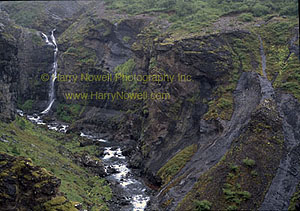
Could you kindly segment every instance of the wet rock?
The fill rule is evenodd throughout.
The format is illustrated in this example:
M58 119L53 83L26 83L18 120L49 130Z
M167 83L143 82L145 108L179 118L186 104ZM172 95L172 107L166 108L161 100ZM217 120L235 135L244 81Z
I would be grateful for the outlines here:
M74 157L75 162L87 168L93 172L94 173L102 177L106 176L105 168L101 160L97 158L94 156L89 155L87 152L85 152L81 154L75 154Z
M113 174L118 173L120 172L110 166L107 168L107 173L109 174Z
M104 151L105 153L105 148L99 148L98 151L97 157L103 157L105 155Z
M135 147L133 146L126 146L122 151L122 155L125 156L129 156L135 152Z
M89 146L94 144L94 141L90 139L85 138L81 138L79 141L80 143L80 147L82 147Z
M117 146L115 146L111 148L112 151L116 151L119 147Z
M129 162L129 167L132 168L141 168L143 162L143 158L140 152L136 152L132 157Z
M130 205L130 201L129 198L124 190L120 186L117 182L111 182L110 186L112 190L113 194L109 204L110 210L122 210L120 209L125 207L124 206ZM130 210L129 208L128 210Z
M5 143L9 143L9 141L4 138L2 137L4 136L0 137L0 141Z

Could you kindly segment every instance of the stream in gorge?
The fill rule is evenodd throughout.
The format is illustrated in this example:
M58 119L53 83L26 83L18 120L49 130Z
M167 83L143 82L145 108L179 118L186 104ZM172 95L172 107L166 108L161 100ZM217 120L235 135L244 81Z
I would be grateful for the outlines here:
M81 132L80 136L94 141L103 143L104 149L104 156L100 157L103 162L107 175L106 179L114 184L118 186L123 190L124 196L123 196L129 203L122 206L121 211L142 211L146 209L147 203L150 199L146 186L141 179L134 175L128 167L128 161L126 157L122 154L122 150L120 146L116 142L112 142L102 139L90 134L88 135L82 132ZM22 110L17 110L17 112L20 116L25 117L30 121L35 124L43 126L47 126L48 129L58 131L56 132L66 133L69 126L66 124L55 122L45 123L42 118L42 117L36 114L30 115L26 115Z
M149 194L147 190L148 189L141 179L134 175L128 167L128 161L126 157L122 154L122 150L120 146L116 143L101 139L91 133L87 134L80 132L80 136L89 139L94 141L92 142L102 142L104 149L104 156L100 157L103 162L105 168L105 172L107 173L106 179L117 186L122 189L122 197L126 199L126 203L119 209L122 211L144 211L150 198ZM39 114L26 115L23 111L18 109L17 112L19 116L25 117L34 124L42 126L46 126L50 130L54 130L63 133L67 133L69 125L59 122L54 121L46 123L42 117L48 114L55 100L55 83L57 72L57 59L58 49L54 35L55 29L51 31L50 40L43 32L41 35L45 41L47 45L54 47L54 60L53 65L51 71L49 75L51 75L50 80L49 99L47 108Z

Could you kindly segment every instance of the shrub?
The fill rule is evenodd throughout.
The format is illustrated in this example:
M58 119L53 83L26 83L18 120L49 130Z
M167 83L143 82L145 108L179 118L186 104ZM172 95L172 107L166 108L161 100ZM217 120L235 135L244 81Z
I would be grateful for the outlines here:
M247 200L251 198L251 193L250 193L247 191L242 191L238 192L238 195L242 197L243 199Z
M128 42L132 39L128 36L124 36L123 39L123 41L126 43L130 43Z
M260 4L256 4L252 9L252 13L253 13L255 17L260 17L264 15L267 15L269 12L269 8L265 6Z
M255 165L255 161L251 159L249 159L248 157L242 160L245 165L249 167L253 167Z
M289 5L288 5L284 7L280 10L280 15L295 16L297 16L298 12L298 9L295 5L291 4Z
M245 13L241 14L238 18L239 20L245 22L249 22L253 21L254 18L252 14L250 13Z
M34 101L32 100L27 100L20 108L25 111L29 111L32 110L33 104Z
M81 109L82 109L81 105L77 104L68 105L66 104L59 104L57 107L56 113L57 113L59 119L65 122L72 122L73 120L78 118L80 114Z
M254 177L258 176L258 173L254 170L252 171L251 172L252 177Z
M231 205L227 207L227 210L230 211L234 211L238 210L238 207L235 205Z
M231 164L230 166L230 170L234 172L238 172L239 168L239 166L237 165Z
M207 200L201 200L203 201L195 200L194 203L197 211L204 211L211 210L212 203Z

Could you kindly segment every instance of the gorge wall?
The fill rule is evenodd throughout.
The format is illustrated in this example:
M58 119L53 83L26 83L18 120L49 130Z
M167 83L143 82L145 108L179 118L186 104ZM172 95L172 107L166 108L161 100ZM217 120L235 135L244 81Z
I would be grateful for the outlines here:
M108 139L130 144L127 153L130 159L130 166L138 171L148 185L155 190L149 209L166 210L194 210L205 203L212 209L286 209L290 206L299 206L299 174L300 167L298 150L300 142L299 129L299 102L300 98L299 85L299 44L299 26L297 22L278 16L254 24L250 27L233 27L199 35L178 38L166 32L170 23L148 15L139 15L131 17L114 13L108 13L102 3L88 8L84 3L72 2L71 7L64 4L56 5L50 3L42 6L41 20L34 24L13 16L17 8L10 5L2 5L3 11L0 10L0 69L0 115L3 120L13 119L16 107L30 113L42 111L47 106L49 84L41 81L41 75L50 71L53 60L53 49L45 44L40 34L56 28L59 52L58 73L62 75L99 75L120 73L142 75L166 74L175 76L182 75L188 76L192 79L188 81L129 83L117 81L111 82L64 82L56 80L56 100L52 110L53 118L71 123L69 133L79 133L83 127L101 134L105 134ZM66 100L66 93L99 92L126 92L169 93L171 97L165 100L149 99L141 101L115 100ZM287 196L281 201L276 199L283 195Z

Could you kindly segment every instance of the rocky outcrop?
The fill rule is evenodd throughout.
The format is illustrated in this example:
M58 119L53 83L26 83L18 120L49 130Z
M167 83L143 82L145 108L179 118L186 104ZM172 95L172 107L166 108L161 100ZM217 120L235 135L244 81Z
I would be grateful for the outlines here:
M86 152L82 152L84 153L76 154L74 156L74 162L88 169L95 174L101 177L107 176L106 175L106 174L104 166L101 160L95 157L90 155Z
M280 111L283 118L283 128L285 140L284 145L285 150L281 158L281 161L277 172L271 185L270 186L260 210L273 209L278 209L287 210L289 206L289 202L293 194L296 190L298 184L300 180L300 156L299 152L300 144L300 136L299 132L300 126L300 117L299 102L290 95L279 92L278 91L276 100Z
M53 63L53 53L54 49L46 44L46 42L42 39L41 34L37 31L31 31L25 28L21 28L21 32L18 38L18 58L20 69L19 67L20 76L18 94L18 100L22 110L33 112L31 111L41 112L47 105L48 101L49 81L44 81L40 78L43 74L47 74L51 71ZM27 102L31 102L32 105L26 108L22 107L22 105Z
M133 73L137 71L134 62L131 63L129 68L128 60L132 58L134 54L130 47L136 40L138 34L149 21L146 19L125 19L115 24L110 20L95 15L91 16L87 15L82 17L72 24L58 39L59 48L61 53L59 64L58 72L65 75L74 75L78 76L77 82L70 81L66 82L62 81L57 83L58 90L57 95L58 100L62 103L75 103L84 104L84 99L74 100L66 99L66 93L93 93L97 92L106 93L113 93L127 90L123 87L121 82L109 81L100 81L86 80L86 75L99 75L116 74L115 68L122 65L127 72ZM87 104L94 107L126 111L133 108L136 103L133 104L119 100L103 99L99 100L94 98L86 101Z
M157 92L170 93L171 98L167 100L149 100L147 103L149 114L144 124L141 148L146 159L145 165L145 169L154 173L160 169L164 163L185 147L195 144L205 145L220 135L229 127L229 125L222 113L218 113L217 108L215 114L219 117L214 120L210 117L204 118L204 114L209 111L208 101L218 101L217 106L223 107L218 99L229 94L226 91L215 94L219 87L228 87L227 89L234 89L237 83L231 80L239 76L241 70L238 65L238 61L234 61L235 54L230 48L227 43L234 43L233 39L242 39L250 35L246 32L242 31L228 33L189 39L169 43L161 42L156 44L156 48L152 55L148 64L150 63L149 74L154 74L158 71L176 76L174 82L164 83L158 85L152 82L148 85L151 92ZM229 115L229 121L231 118L233 103L231 93L228 98L223 100L228 102L225 110ZM188 75L193 79L190 81L177 81L178 74L183 75ZM250 82L245 82L247 87L250 88ZM245 75L242 80L248 80ZM252 89L258 89L254 85ZM208 132L205 128L211 128ZM156 66L152 67L155 62Z
M40 167L34 166L31 160L23 157L14 157L7 154L0 153L0 193L1 197L0 202L1 210L73 210L77 210L74 205L61 194L58 189L61 183L59 179L55 177L45 169Z
M14 31L10 25L11 23L8 17L4 12L0 10L0 119L6 121L14 119L14 115L15 111L14 110L16 102L17 92L17 84L19 77L17 54L18 53L17 42L14 36Z

